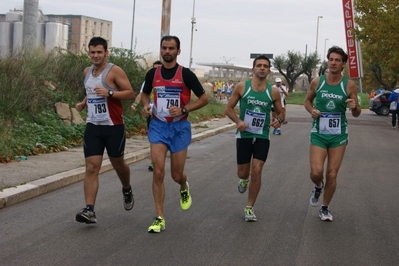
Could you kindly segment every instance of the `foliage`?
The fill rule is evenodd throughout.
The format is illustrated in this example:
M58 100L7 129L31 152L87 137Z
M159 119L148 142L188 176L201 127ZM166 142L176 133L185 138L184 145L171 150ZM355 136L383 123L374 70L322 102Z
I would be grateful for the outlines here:
M318 58L316 53L311 54L305 57L300 54L300 52L288 51L286 55L282 54L275 57L272 64L286 80L290 91L292 91L294 87L296 80L303 74L307 74L309 82L311 81L312 73L316 68L317 64L321 61Z
M369 75L368 80L370 82L370 75L373 75L373 78L386 89L393 89L399 78L399 64L396 62L399 57L399 48L398 50L399 36L396 31L399 27L398 13L399 15L399 6L397 0L377 0L373 1L365 0L354 1L354 6L357 13L355 20L359 27L355 29L355 37L362 42L362 51L365 74Z
M151 67L146 62L144 57L133 53L131 50L122 48L112 48L109 56L108 61L113 63L119 66L124 70L132 85L132 86L136 96L139 92L146 73ZM139 63L141 60L145 62L144 67Z
M303 105L305 99L307 94L307 92L301 91L294 91L296 92L291 92L287 98L286 99L286 103L288 104ZM369 103L369 94L365 93L358 93L358 95L361 99L361 103L360 105L362 109L368 109Z

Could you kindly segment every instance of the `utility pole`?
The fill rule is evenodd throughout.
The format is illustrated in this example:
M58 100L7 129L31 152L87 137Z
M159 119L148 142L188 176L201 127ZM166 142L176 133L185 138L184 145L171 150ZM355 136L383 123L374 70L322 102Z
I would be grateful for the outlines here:
M29 52L36 48L37 46L37 39L38 17L38 0L24 0L23 21L23 28L22 41L24 49L24 50Z
M192 52L193 42L193 38L194 30L196 22L196 19L194 15L195 11L195 0L193 0L193 12L191 20L192 27L191 28L191 38L190 49L189 68L191 71L192 62L193 64Z
M170 34L170 29L171 11L171 1L173 0L162 0L162 8L161 27L161 39L164 35L165 36Z
M134 0L133 3L133 7L132 22L131 37L131 41L130 50L133 51L133 46L134 32L135 16L135 10L136 0Z

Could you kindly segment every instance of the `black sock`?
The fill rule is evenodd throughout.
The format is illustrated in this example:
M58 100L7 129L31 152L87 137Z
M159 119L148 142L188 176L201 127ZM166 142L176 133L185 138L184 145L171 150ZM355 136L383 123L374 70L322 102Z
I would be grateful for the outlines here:
M122 191L124 193L129 193L131 191L131 187L129 184L129 188L123 188Z
M320 207L324 210L327 210L328 208L328 206L321 205L323 206Z
M86 208L88 210L94 212L94 205L87 205Z

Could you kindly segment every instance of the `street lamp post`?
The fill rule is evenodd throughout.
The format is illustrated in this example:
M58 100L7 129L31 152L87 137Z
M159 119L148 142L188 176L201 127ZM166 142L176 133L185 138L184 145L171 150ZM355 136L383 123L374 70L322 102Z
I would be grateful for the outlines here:
M190 52L189 65L189 69L191 69L192 64L193 60L192 55L193 39L194 30L196 22L196 19L194 15L195 9L195 0L193 0L193 12L191 20L192 27L191 30L191 35Z
M317 55L318 43L318 38L319 24L319 19L324 17L322 16L318 16L317 19L317 24L316 39L316 46L315 51Z
M326 44L327 40L328 40L330 39L326 38L324 44L324 52L323 59L325 62L326 58Z
M136 0L134 0L133 3L133 9L132 22L131 37L131 41L130 50L133 51L133 46L134 30L135 14L135 10Z

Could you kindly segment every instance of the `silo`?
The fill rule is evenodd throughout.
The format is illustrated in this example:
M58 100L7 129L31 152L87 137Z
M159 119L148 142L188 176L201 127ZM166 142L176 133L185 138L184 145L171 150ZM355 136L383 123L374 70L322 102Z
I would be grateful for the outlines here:
M1 35L0 42L0 57L2 57L6 56L11 52L12 38L12 23L8 21L4 21L0 22L0 37Z
M37 44L36 42L37 47L44 47L45 33L45 23L38 23L37 32Z
M12 11L6 13L6 21L12 22L21 21L22 21L22 12Z
M46 51L51 51L53 48L58 47L59 47L60 39L62 35L62 24L53 22L47 22L45 26L45 47Z
M18 21L13 23L13 51L14 53L20 51L22 48L22 31L23 25L22 21Z
M69 26L65 24L63 24L62 27L62 36L60 44L61 44L60 47L64 49L67 49L68 42Z

